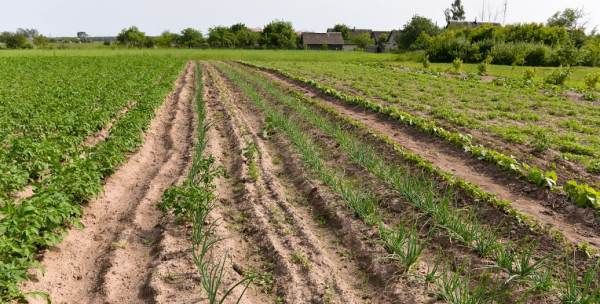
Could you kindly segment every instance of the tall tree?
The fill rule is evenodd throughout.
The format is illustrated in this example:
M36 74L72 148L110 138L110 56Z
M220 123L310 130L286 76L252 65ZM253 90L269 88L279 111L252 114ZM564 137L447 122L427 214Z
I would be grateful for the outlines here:
M117 39L118 43L125 46L130 47L138 47L140 48L145 46L148 41L144 32L141 32L137 27L133 26L123 30L118 34Z
M345 24L337 24L332 28L334 32L341 32L344 40L348 40L349 38L349 34L350 28Z
M201 32L195 29L191 28L187 28L182 30L180 35L177 38L176 42L179 47L190 48L197 48L201 47L204 43L204 39Z
M263 30L261 39L261 43L264 47L274 49L292 49L298 47L298 38L296 33L291 23L283 21L276 20L268 24Z
M454 1L451 5L451 7L446 9L444 12L446 20L449 24L449 21L460 21L465 20L465 12L464 7L461 0L454 0Z
M416 15L406 24L405 24L399 35L397 37L397 42L399 47L403 49L408 49L412 47L422 33L425 33L431 36L438 34L440 30L436 24L428 18Z
M585 26L584 24L580 24L580 21L585 15L582 9L576 9L568 8L563 11L558 11L548 19L547 24L549 26L556 26L565 27L570 29L574 29Z

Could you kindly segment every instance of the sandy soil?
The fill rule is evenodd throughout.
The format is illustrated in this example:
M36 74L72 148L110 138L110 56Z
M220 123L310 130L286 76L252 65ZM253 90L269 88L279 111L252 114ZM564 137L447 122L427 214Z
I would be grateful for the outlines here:
M593 215L587 210L575 207L570 203L545 192L533 192L525 187L521 181L509 177L492 166L472 158L452 146L434 138L420 133L408 127L401 125L374 113L350 106L327 96L324 96L313 89L295 82L273 72L261 71L262 74L287 87L301 92L308 96L333 107L340 113L361 122L375 130L386 134L402 146L426 159L436 166L480 187L484 190L495 195L501 199L511 201L515 209L533 217L543 224L550 226L562 232L568 240L574 243L586 242L593 246L600 248L600 234L597 229L598 225Z
M131 156L128 162L106 181L103 194L85 207L82 222L84 228L71 230L61 244L46 251L43 255L41 263L45 271L36 273L33 280L26 282L23 286L23 291L43 291L49 294L54 303L153 303L155 291L149 287L148 282L164 229L160 224L163 215L156 207L165 189L178 181L184 174L189 164L194 128L194 112L191 104L194 90L194 65L190 63L176 83L176 90L169 95L157 114L144 138L144 144L138 152Z

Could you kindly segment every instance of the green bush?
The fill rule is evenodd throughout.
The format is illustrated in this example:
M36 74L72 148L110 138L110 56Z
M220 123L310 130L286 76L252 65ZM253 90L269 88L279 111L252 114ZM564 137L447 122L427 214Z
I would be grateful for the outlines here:
M556 85L564 85L564 84L571 74L572 72L571 68L569 67L563 68L565 67L561 67L559 68L554 70L545 78L545 82L549 84Z
M457 73L457 74L462 72L463 68L463 60L459 58L455 58L452 63L453 69L454 72Z
M535 75L535 69L531 68L526 68L528 69L525 69L523 76L524 81L527 83L532 83L534 79Z
M596 209L600 209L600 192L598 192L589 186L584 184L579 184L575 181L569 181L565 184L564 189L571 201L572 201L580 207L592 207Z
M595 73L591 73L586 75L584 81L586 85L587 89L592 90L596 88L598 83L600 82L600 73L596 72Z

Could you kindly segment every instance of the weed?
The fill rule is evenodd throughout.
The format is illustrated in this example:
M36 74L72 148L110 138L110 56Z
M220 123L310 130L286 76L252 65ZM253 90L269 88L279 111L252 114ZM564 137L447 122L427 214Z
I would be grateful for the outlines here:
M301 266L306 270L310 270L311 266L310 261L302 252L298 251L294 251L291 255L291 259L293 263Z
M549 84L556 85L564 85L567 80L571 74L573 70L569 67L561 67L559 68L554 70L545 78L545 82Z
M455 58L452 63L453 72L457 74L458 74L462 73L463 69L463 60L459 58Z
M588 90L594 90L600 82L600 73L596 72L595 73L591 73L586 75L584 79L584 82Z

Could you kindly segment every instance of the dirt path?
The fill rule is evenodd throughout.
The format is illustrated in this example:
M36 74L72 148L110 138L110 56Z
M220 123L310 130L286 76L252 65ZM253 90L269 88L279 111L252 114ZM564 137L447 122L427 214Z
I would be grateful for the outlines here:
M176 90L169 95L157 114L145 136L143 146L114 174L106 182L103 194L85 207L82 222L84 229L70 231L61 244L45 252L41 262L46 272L37 274L37 280L26 282L23 287L23 291L46 291L55 303L153 303L155 292L148 285L157 248L163 233L163 228L159 225L162 215L156 206L166 188L175 183L183 176L188 166L193 142L195 120L192 104L194 88L194 65L190 63L176 83Z
M261 71L255 70L272 80L288 88L301 92L307 96L334 108L340 113L363 123L373 129L386 134L399 144L429 161L438 167L480 187L484 190L495 195L501 199L511 201L514 208L525 214L529 215L546 225L553 227L563 233L568 240L574 243L586 242L593 246L600 248L600 235L596 229L597 225L592 214L586 210L574 207L572 204L565 202L569 207L558 209L551 208L553 203L552 198L539 195L530 195L521 190L520 182L506 177L504 173L471 157L449 145L411 129L360 108L349 106L332 98L320 94L314 90L272 72Z

